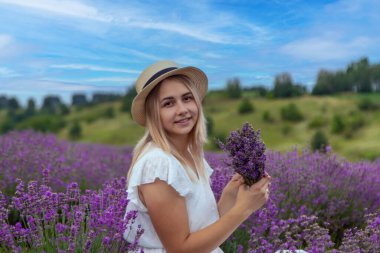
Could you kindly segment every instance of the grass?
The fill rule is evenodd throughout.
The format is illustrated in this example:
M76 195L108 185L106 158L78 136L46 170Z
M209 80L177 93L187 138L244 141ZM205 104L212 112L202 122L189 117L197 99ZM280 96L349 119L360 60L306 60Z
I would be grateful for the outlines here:
M327 123L319 127L326 135L328 140L334 151L350 160L367 159L374 159L380 156L380 150L378 142L380 138L380 110L365 112L358 111L357 103L364 97L368 97L375 102L380 101L380 94L345 94L334 96L325 96L321 97L311 96L305 96L297 98L283 99L269 99L258 97L255 92L244 91L243 96L249 98L255 108L254 112L247 114L239 114L238 109L241 99L234 100L226 98L225 93L218 91L212 91L207 96L204 102L204 113L213 119L213 133L209 138L209 143L205 146L206 150L219 151L214 142L215 137L223 138L233 130L240 128L244 122L250 122L255 129L260 129L264 141L269 149L281 151L289 150L296 146L300 148L308 147L311 139L317 129L309 127L310 122L317 117L325 118ZM79 121L82 127L82 138L78 141L120 145L135 145L144 132L144 128L133 122L129 114L120 111L121 102L110 102L78 110L73 107L69 115L64 116L68 123L66 127L57 134L61 139L69 139L68 130L73 121ZM331 121L335 114L339 114L345 119L350 118L353 113L359 113L366 123L363 127L353 132L352 136L348 138L343 134L331 134ZM304 116L304 120L294 123L281 120L281 108L289 104L294 102ZM105 111L112 106L115 116L112 118L106 118ZM266 111L270 113L273 122L264 121L262 114ZM0 110L0 123L5 119L5 110Z

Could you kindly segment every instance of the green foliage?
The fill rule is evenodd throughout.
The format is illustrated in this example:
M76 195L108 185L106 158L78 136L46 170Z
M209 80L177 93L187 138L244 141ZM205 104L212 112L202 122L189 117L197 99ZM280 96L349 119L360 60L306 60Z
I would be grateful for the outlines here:
M82 134L82 128L79 122L78 121L74 121L74 122L71 126L69 130L69 138L73 140L76 140L81 138Z
M313 87L312 92L313 95L324 95L337 93L342 92L354 92L365 93L377 91L380 91L380 65L370 65L368 58L364 57L356 61L351 63L347 66L346 70L342 70L334 72L331 71L321 70L318 74L316 85Z
M292 127L290 125L286 124L281 127L281 131L284 136L286 136L292 131Z
M48 114L61 114L61 109L62 103L59 97L51 95L49 96L44 97L43 102L41 109L42 112Z
M15 98L10 98L8 101L8 108L15 110L20 109L21 107L17 99Z
M328 145L328 141L326 136L323 131L317 130L319 131L316 131L311 140L311 149L314 151L318 150L321 151L325 151L325 150Z
M206 116L206 121L207 133L209 136L213 135L214 126L214 122L211 116Z
M274 122L274 119L268 110L267 110L263 112L262 117L263 121L271 123Z
M26 117L30 117L34 115L36 112L36 108L35 101L32 99L28 99L27 107L25 111L25 113Z
M317 128L319 128L325 126L327 123L327 119L324 117L320 115L319 115L315 117L309 122L308 127L312 129Z
M290 74L286 72L280 74L275 77L273 92L273 96L278 98L282 98L300 96L306 93L306 88L303 86L299 84L294 84L292 78Z
M227 81L226 90L228 97L233 99L237 99L241 97L242 95L242 90L240 81L238 78L234 78Z
M296 105L297 104L291 103L286 106L281 108L281 116L283 120L295 122L302 121L304 117Z
M0 126L0 134L3 134L8 132L15 128L15 122L9 118L7 118Z
M238 110L239 114L246 114L254 112L255 109L253 105L248 98L243 98L241 103L239 105Z
M370 98L366 97L361 99L360 99L358 103L358 108L362 111L369 111L376 110L378 107Z
M249 88L245 88L244 91L252 91L256 93L258 95L256 96L262 97L266 97L267 93L268 93L268 89L266 87L262 86L253 86Z
M82 107L87 105L88 104L87 99L85 94L73 94L72 99L72 104L73 106Z
M56 133L60 130L65 127L65 123L64 119L60 116L43 114L39 114L25 120L16 125L15 128L19 130L28 129L33 129L37 131L44 132L51 132Z
M104 117L108 119L114 118L115 116L115 111L113 107L109 107L107 108L106 108L103 114Z
M221 249L225 252L242 252L239 250L244 249L248 249L249 247L249 243L250 235L248 231L244 229L243 229L238 228L232 235L230 240L226 240L221 246Z
M350 138L353 137L356 132L365 125L365 120L363 114L362 114L359 112L352 112L349 116L346 121L346 126L345 130L344 135L346 138Z
M342 116L338 114L335 114L332 120L331 125L331 132L337 134L341 133L345 130L346 126L344 121L343 120Z
M132 87L129 87L125 95L122 99L122 104L120 110L123 112L127 112L131 114L131 108L134 97L138 94L137 93L134 87L135 86L130 86Z

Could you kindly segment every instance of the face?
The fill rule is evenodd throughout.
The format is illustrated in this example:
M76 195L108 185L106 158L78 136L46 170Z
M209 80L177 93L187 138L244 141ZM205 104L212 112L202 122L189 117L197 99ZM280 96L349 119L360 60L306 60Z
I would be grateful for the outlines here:
M163 127L166 131L169 137L187 137L195 125L197 121L198 117L198 108L195 101L194 97L191 92L181 81L173 79L165 79L162 83L159 90L158 95L159 99L160 117Z

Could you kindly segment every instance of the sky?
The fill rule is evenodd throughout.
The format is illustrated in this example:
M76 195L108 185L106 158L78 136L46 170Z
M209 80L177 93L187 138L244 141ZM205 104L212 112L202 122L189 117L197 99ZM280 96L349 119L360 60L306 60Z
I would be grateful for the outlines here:
M154 1L118 0L0 0L0 96L16 97L23 106L29 98L34 98L39 106L46 95L58 95L65 103L71 103L71 96L75 93L86 94L89 99L94 92L124 93L134 82L143 69L156 61L167 59L176 61L182 66L194 66L203 70L209 78L209 89L220 89L225 87L227 80L236 77L240 78L243 87L262 85L272 89L274 77L283 72L290 73L295 83L301 83L311 89L315 83L319 70L324 69L332 71L345 69L349 63L367 56L371 64L380 62L380 0L317 0L313 1L287 0L243 0L239 1L199 0Z

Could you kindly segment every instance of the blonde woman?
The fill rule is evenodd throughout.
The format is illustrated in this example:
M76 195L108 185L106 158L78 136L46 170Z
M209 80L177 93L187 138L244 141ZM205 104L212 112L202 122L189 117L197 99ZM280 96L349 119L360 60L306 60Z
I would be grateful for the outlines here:
M201 103L207 91L208 81L204 72L194 67L180 67L172 61L161 61L152 65L142 72L136 83L137 94L132 105L132 116L135 121L146 128L145 134L135 148L132 162L128 175L128 197L130 201L126 211L138 210L137 221L125 231L124 238L132 243L139 225L145 230L139 241L139 247L147 253L158 253L167 252L182 253L223 252L219 247L248 216L263 206L268 199L270 177L267 176L257 183L250 187L243 184L243 179L238 175L234 175L223 191L220 201L217 203L211 190L209 180L212 170L204 158L203 146L207 138L205 120Z

